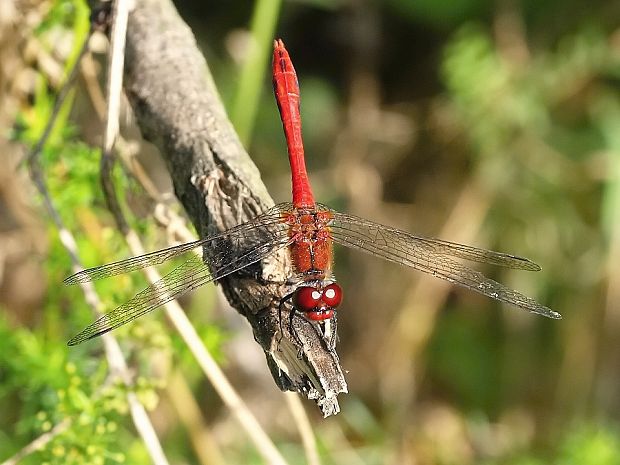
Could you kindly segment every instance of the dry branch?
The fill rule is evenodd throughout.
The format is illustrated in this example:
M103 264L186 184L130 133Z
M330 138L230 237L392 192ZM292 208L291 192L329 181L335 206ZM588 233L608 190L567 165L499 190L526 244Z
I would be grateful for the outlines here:
M127 35L124 89L144 137L158 147L168 167L176 193L201 237L227 229L252 218L273 204L257 169L243 148L227 117L205 61L188 26L183 22L171 3L166 0L140 0L130 13ZM293 319L294 335L290 333L288 324L280 324L279 304L291 291L290 279L292 270L288 256L284 251L219 281L228 300L250 323L256 340L263 348L274 379L281 389L301 392L316 401L325 416L338 413L337 394L346 391L346 384L335 350L314 325L295 314ZM288 320L289 305L283 318Z

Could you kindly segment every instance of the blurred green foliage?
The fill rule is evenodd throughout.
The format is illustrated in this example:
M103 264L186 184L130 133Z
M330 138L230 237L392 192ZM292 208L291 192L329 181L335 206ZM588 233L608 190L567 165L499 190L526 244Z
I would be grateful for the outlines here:
M525 291L565 315L560 323L500 311L496 304L452 291L431 325L428 341L395 371L414 373L396 388L381 384L389 374L379 346L394 337L389 326L409 304L398 301L412 285L402 270L338 253L337 273L350 289L340 322L342 359L351 370L351 394L342 398L343 413L335 419L314 423L324 463L402 463L405 459L423 464L608 465L620 463L620 403L615 388L620 380L616 313L617 247L620 228L620 38L618 7L601 1L584 6L574 2L392 1L384 2L284 2L250 30L260 37L244 68L231 58L235 34L249 27L252 11L246 2L233 7L192 1L179 6L203 43L216 80L241 123L245 140L277 201L288 198L289 187L281 127L265 73L273 25L286 42L300 76L305 137L313 181L321 199L356 207L374 219L387 218L436 232L465 185L472 184L482 193L487 206L478 233L488 245L503 251L531 252L545 269L537 276L508 272L493 276ZM35 438L66 422L66 430L21 463L70 464L150 463L127 414L126 388L111 376L98 344L68 350L64 341L94 318L79 289L59 286L72 265L51 222L45 225L49 245L43 266L49 285L34 325L21 328L4 308L0 319L0 459L7 458ZM92 128L78 117L90 111L81 85L67 100L41 158L51 196L67 227L76 235L81 259L89 266L126 257L126 251L106 209L99 188L99 151L86 138ZM226 417L181 341L153 317L117 332L138 379L134 392L171 425L163 435L164 446L178 462L198 463L184 431L161 398L175 369L182 372L213 423ZM62 63L66 75L88 30L88 10L81 0L54 0L30 32L40 46L54 56L59 30L73 36ZM32 147L45 127L58 89L42 73L14 120L11 139ZM188 309L204 341L223 364L227 363L222 348L232 335L214 325L207 309L216 304L213 288L201 290ZM146 282L137 274L96 283L106 309L123 302ZM224 428L229 463L261 463L241 432ZM273 438L294 464L303 451L290 425L278 425L272 413ZM164 244L149 218L130 219L151 250ZM116 184L128 207L129 197L142 195L137 183L117 169ZM268 391L264 384L247 380L249 394Z

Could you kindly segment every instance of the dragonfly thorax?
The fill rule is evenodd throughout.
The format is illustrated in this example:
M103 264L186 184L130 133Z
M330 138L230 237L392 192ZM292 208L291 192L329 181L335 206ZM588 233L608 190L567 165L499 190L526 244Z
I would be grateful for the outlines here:
M332 239L330 235L329 223L332 219L331 211L314 208L296 209L283 215L285 221L289 227L289 236L292 242L289 247L293 264L297 273L304 274L328 274L332 264Z

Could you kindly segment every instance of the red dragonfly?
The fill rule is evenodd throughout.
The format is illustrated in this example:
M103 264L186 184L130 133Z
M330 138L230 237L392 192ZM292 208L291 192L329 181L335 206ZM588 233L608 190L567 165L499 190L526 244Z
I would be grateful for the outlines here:
M198 258L192 258L166 275L161 280L141 291L131 299L100 318L70 340L68 345L75 345L117 328L206 283L217 280L259 261L281 249L288 248L296 274L296 283L292 298L294 309L309 319L321 323L333 318L344 294L332 275L332 245L336 243L421 271L522 309L554 319L562 318L560 314L460 263L455 258L530 271L540 271L540 267L528 259L437 239L416 236L407 232L333 210L315 201L306 171L301 126L299 85L290 57L281 39L274 42L273 69L273 86L285 134L292 175L292 203L280 203L251 220L218 234L143 255L81 271L65 279L66 285L100 279L160 264L202 246L207 265Z

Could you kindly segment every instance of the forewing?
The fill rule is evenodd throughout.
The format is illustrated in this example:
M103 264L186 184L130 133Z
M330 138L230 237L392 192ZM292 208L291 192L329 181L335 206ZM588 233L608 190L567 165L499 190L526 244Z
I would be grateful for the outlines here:
M439 240L418 237L403 231L356 217L331 210L333 219L329 226L331 236L336 243L349 247L428 273L452 283L460 285L489 297L550 318L561 318L560 314L524 295L486 277L481 273L459 263L450 257L455 257L509 267L530 270L541 269L528 259Z
M251 240L269 236L280 236L288 230L281 220L281 212L290 204L279 204L264 212L260 215L249 221L223 232L195 241L170 247L153 252L119 261L83 270L66 278L63 283L70 285L97 280L161 264L167 261L184 254L196 248L217 244L229 243L232 248L241 243L247 243L251 246ZM214 259L220 263L225 262L233 253L223 249L220 254L214 253Z

